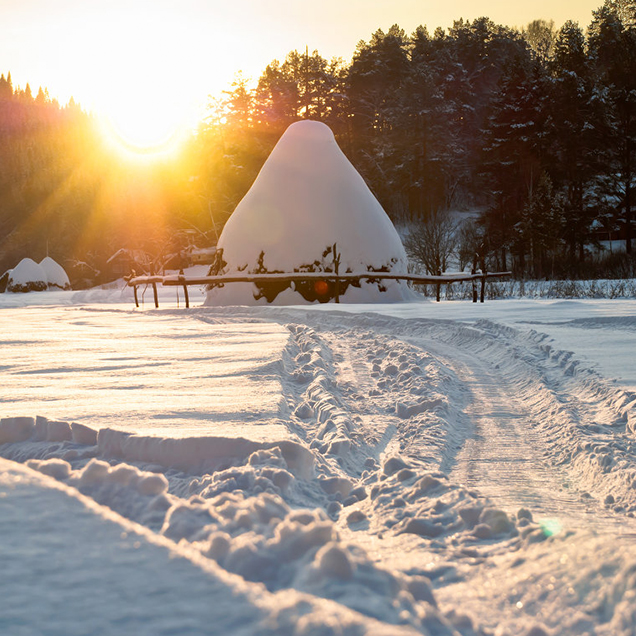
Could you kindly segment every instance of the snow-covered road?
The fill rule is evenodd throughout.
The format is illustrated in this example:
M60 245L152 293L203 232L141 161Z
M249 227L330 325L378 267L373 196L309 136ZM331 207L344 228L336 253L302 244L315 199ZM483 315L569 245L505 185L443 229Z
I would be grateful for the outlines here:
M151 536L221 584L231 613L250 607L232 633L347 634L378 633L471 634L633 634L630 568L636 569L636 379L630 357L636 346L635 301L562 303L502 301L479 306L461 303L295 308L273 307L135 311L121 305L1 308L4 389L0 402L0 455L63 482L65 496L88 498L110 523L139 524L142 545ZM25 504L20 524L45 500L46 476L24 481L39 494L37 507ZM0 482L5 497L23 495L8 477ZM225 633L194 626L192 633ZM152 594L141 602L152 613ZM0 475L18 470L1 464ZM113 565L125 577L125 564Z

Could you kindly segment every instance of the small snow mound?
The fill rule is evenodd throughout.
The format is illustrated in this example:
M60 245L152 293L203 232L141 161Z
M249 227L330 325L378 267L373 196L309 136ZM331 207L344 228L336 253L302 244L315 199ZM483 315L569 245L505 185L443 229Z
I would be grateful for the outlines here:
M330 542L322 547L316 554L315 561L317 565L317 569L326 576L342 580L350 580L353 576L353 565L346 550L336 542Z
M70 441L72 438L71 427L69 423L64 421L48 421L47 428L47 441L54 442Z
M89 427L79 423L73 422L71 424L72 438L75 443L88 446L97 445L97 431Z
M48 287L47 276L43 268L30 258L23 258L14 269L10 272L7 285L7 291L17 293L36 291L45 291Z
M95 484L101 484L107 480L110 469L110 465L106 462L95 459L91 459L89 463L84 468L80 473L79 481L81 486L87 486Z
M70 290L71 288L70 282L67 274L63 267L50 257L46 256L40 263L40 267L44 270L49 289L54 288L65 290Z
M54 457L53 459L41 460L32 459L27 461L26 464L29 468L33 469L60 481L64 481L69 478L71 471L71 467L69 463L63 460Z

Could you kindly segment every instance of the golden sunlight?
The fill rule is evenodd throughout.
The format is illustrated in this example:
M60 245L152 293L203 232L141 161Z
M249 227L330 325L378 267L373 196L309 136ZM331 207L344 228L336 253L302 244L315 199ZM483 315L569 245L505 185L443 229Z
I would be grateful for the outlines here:
M211 57L198 26L187 21L187 15L178 12L161 2L151 5L145 2L123 4L120 0L114 0L112 4L121 10L104 12L91 3L77 5L73 11L65 16L67 28L72 35L56 44L57 55L73 62L59 65L74 81L68 90L81 104L99 117L103 136L110 146L125 154L147 158L175 152L201 117L211 83L223 79L219 71L210 72L202 82L200 61Z
M109 146L122 153L130 156L142 158L149 158L173 154L178 151L187 137L192 125L185 113L163 111L153 105L137 103L131 104L124 104L118 108L110 108L106 114L100 116L100 127L102 135Z

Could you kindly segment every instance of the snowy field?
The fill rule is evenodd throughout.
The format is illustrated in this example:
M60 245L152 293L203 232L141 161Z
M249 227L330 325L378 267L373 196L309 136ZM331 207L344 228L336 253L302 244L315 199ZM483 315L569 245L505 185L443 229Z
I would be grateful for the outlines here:
M636 301L493 301L475 305L466 301L288 307L176 307L174 290L162 289L161 308L134 308L129 290L0 294L3 388L0 394L0 635L175 634L344 636L413 634L466 636L633 635L636 630Z

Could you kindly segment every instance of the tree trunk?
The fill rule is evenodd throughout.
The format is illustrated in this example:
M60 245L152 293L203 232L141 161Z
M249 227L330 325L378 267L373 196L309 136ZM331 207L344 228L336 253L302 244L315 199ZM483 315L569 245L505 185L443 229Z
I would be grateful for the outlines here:
M507 271L507 259L506 248L502 246L500 255L501 257L501 271Z
M629 144L629 140L627 141L628 147L627 151L628 156L625 185L625 221L626 227L625 246L627 255L632 253L632 221L631 198L631 179L632 181L631 167L629 159L630 151Z

